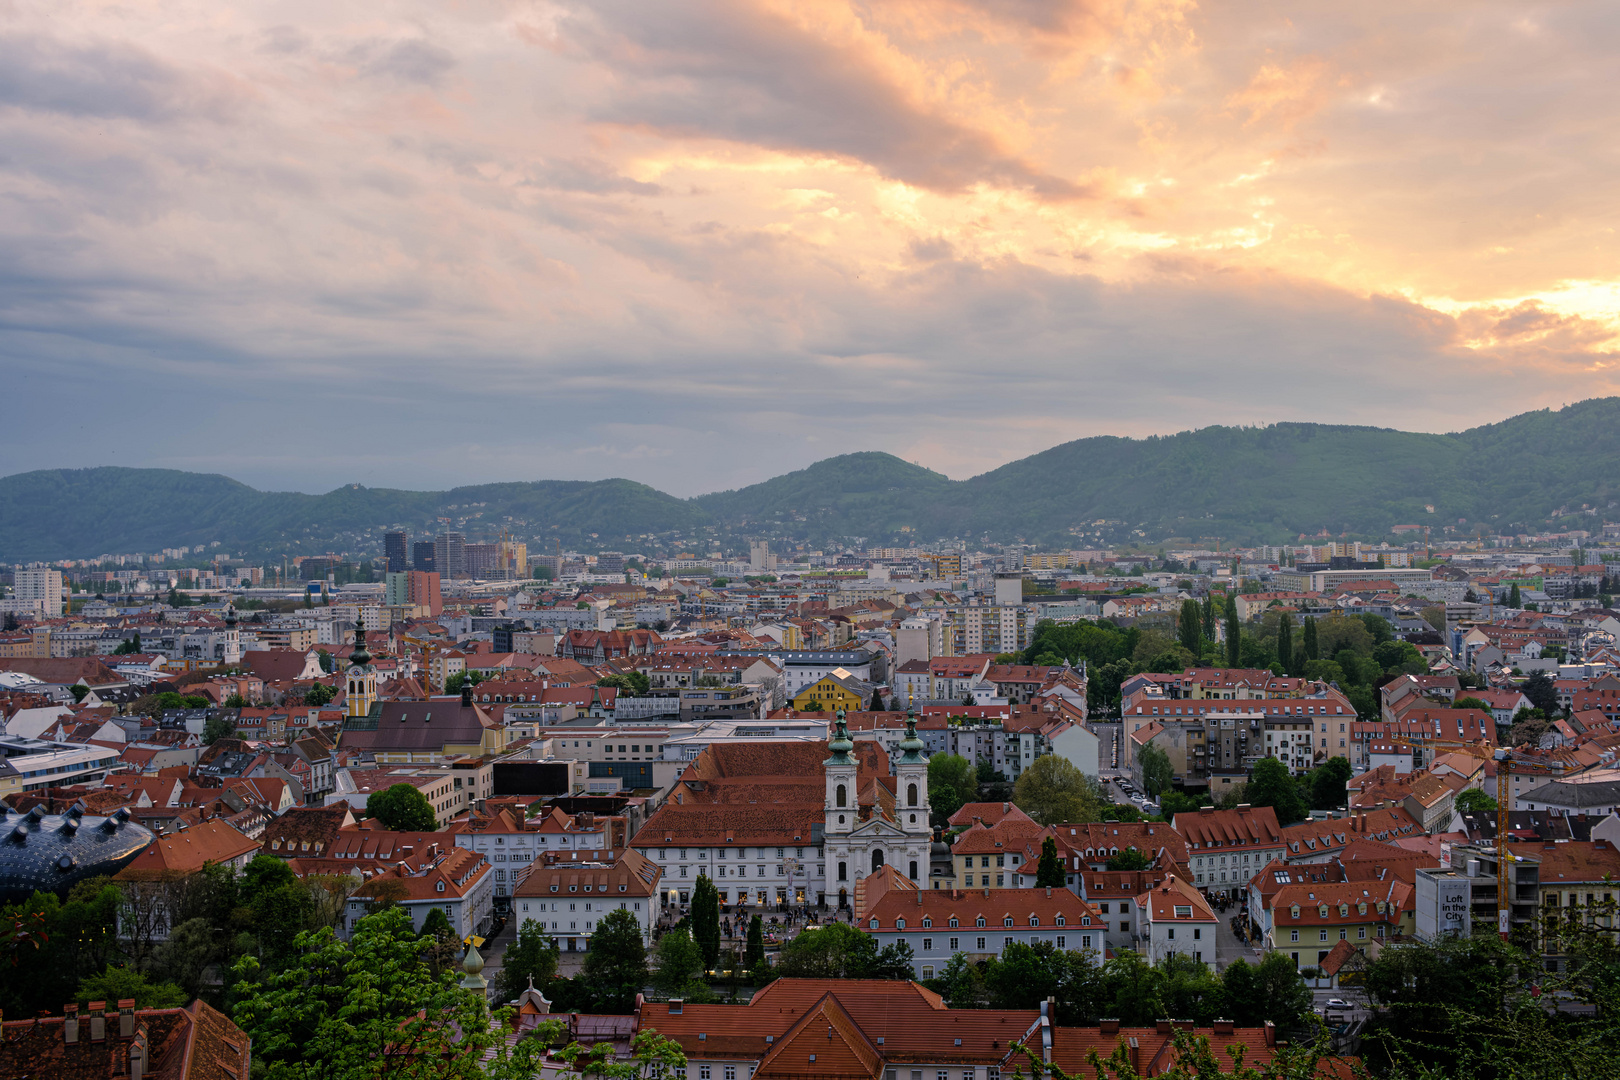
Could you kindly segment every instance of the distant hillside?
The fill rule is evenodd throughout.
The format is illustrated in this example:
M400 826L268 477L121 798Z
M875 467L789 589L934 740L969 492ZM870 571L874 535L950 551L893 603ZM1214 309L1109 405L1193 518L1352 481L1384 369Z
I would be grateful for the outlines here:
M1260 428L1213 427L1143 440L1101 437L1072 441L960 483L882 452L846 454L746 488L682 500L629 480L510 482L427 493L349 486L321 495L260 492L223 476L143 469L45 470L0 479L0 561L83 557L213 543L256 556L334 550L374 551L389 527L424 535L444 526L487 535L506 527L537 551L556 542L591 549L637 547L647 533L686 547L703 538L767 537L820 542L856 536L893 542L955 537L1050 544L1166 537L1221 538L1224 544L1281 540L1321 531L1373 537L1403 523L1505 530L1543 525L1564 515L1572 528L1620 515L1620 399L1605 398L1532 413L1457 433L1434 436L1363 427L1286 423ZM1583 503L1600 509L1597 519L1578 514Z

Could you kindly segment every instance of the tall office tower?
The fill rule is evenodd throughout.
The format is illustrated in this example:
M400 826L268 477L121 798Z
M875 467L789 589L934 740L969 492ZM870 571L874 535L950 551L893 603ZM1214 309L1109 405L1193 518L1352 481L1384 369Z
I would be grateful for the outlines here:
M60 618L63 611L62 591L63 581L61 571L40 567L17 570L14 575L14 599L29 601L43 601L43 615L48 618Z
M401 573L411 569L408 560L409 541L407 533L399 531L385 533L385 553L388 572Z
M442 581L468 577L468 572L465 563L465 535L458 532L440 532L435 539L434 546L435 571L440 574Z
M436 542L430 541L417 541L412 545L413 559L411 569L420 572L436 572L435 558Z
M492 580L498 578L497 568L498 544L470 543L463 546L463 566L466 576L479 580Z

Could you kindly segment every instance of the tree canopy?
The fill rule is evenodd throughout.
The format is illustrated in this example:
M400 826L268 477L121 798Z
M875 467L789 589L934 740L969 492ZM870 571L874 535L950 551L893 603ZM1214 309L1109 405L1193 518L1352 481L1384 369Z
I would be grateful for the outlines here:
M1067 759L1055 754L1048 754L1038 758L1020 774L1014 786L1012 801L1039 824L1100 821L1102 808L1106 801L1098 785Z
M407 832L432 832L437 826L433 808L426 798L415 786L405 783L399 783L369 797L366 806L367 816L380 820L389 830Z
M646 951L640 924L632 912L625 909L615 909L598 921L590 942L583 969L583 977L596 997L596 1011L622 1013L632 1011L636 994L641 991L648 978Z
M1304 819L1307 815L1307 808L1298 786L1286 765L1280 759L1268 756L1260 759L1255 765L1247 785L1248 802L1255 807L1272 806L1280 824L1290 824Z
M964 804L976 800L978 781L972 765L962 756L949 753L936 753L929 758L927 775L929 802L937 824L942 825Z

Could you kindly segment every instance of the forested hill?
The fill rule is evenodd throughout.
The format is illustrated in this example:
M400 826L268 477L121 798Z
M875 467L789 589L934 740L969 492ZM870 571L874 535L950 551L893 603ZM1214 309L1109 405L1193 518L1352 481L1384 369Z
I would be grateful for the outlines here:
M148 469L45 470L0 478L0 561L72 558L219 542L223 549L257 555L378 550L384 530L399 527L421 536L446 519L470 534L492 534L505 525L537 551L554 545L631 550L646 533L689 544L700 538L757 536L823 542L849 537L897 543L946 537L1048 544L1221 537L1223 544L1285 540L1322 531L1378 538L1400 523L1496 532L1546 526L1586 527L1619 517L1620 399L1607 397L1450 434L1420 434L1365 427L1286 423L1254 428L1213 427L1148 439L1097 437L1070 442L961 482L880 452L846 454L749 487L683 500L629 480L520 482L421 492L347 486L322 495L261 492L223 476Z

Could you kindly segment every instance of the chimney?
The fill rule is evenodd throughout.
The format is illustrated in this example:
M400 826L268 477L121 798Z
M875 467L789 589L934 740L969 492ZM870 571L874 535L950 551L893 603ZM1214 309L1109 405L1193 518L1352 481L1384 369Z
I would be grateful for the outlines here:
M1047 898L1051 898L1052 894L1052 887L1049 886L1045 888L1045 894Z
M120 1037L127 1038L133 1037L135 1026L135 999L121 999L117 1002L120 1019Z
M1274 1048L1276 1045L1276 1029L1274 1023L1268 1020L1263 1027L1265 1046Z
M1160 1019L1156 1021L1156 1032L1161 1035L1166 1035L1171 1033L1172 1027L1172 1022L1168 1019Z
M1119 1030L1120 1024L1119 1020L1115 1018L1104 1018L1099 1021L1100 1033L1107 1035L1117 1034Z
M1131 1069L1134 1074L1140 1075L1141 1070L1140 1053L1140 1047L1137 1038L1131 1036L1128 1040L1128 1055Z
M91 1030L90 1038L92 1042L100 1042L105 1040L105 1021L104 1012L106 1005L106 1001L93 1001L87 1004L91 1022L90 1026Z
M78 1042L79 1028L79 1021L78 1016L79 1006L75 1003L64 1005L64 1012L65 1017L64 1026L64 1036L66 1044L74 1044Z
M1227 1019L1215 1019L1213 1022L1213 1030L1216 1035L1234 1035L1235 1025L1234 1021Z
M134 1038L130 1046L130 1080L143 1080L147 1053L147 1040L145 1028Z

